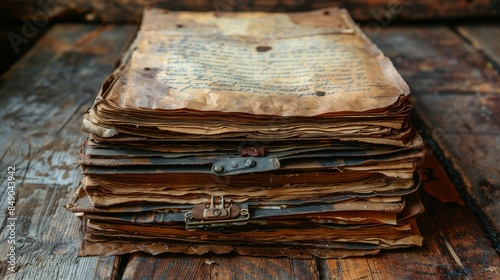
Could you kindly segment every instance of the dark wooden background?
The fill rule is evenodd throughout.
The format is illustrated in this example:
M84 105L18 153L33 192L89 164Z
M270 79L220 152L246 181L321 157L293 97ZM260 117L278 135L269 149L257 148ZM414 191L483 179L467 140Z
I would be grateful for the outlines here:
M383 19L387 19L388 16L414 20L423 19L450 18L481 17L500 15L500 0L411 0L324 0L204 0L187 0L183 1L171 0L111 0L105 1L93 0L26 0L24 1L2 1L0 5L0 18L5 20L25 17L30 20L43 21L43 14L47 14L49 18L72 19L78 18L92 21L96 20L106 22L139 22L142 13L142 9L146 6L157 7L174 10L210 11L214 10L221 11L252 11L285 12L301 11L334 6L346 8L355 20L364 21Z

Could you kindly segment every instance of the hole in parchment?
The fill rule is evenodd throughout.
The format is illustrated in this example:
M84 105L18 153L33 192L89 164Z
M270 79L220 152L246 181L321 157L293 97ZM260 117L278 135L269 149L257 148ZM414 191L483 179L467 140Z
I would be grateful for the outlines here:
M177 24L176 27L178 28L182 28L185 27L181 24Z
M265 52L270 50L273 48L270 46L257 46L256 49L258 52Z
M331 13L328 11L324 11L323 14L327 16Z

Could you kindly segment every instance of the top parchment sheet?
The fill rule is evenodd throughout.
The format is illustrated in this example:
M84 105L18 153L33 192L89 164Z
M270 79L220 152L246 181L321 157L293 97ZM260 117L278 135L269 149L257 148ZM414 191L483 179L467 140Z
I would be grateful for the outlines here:
M126 86L113 88L107 98L122 107L134 110L164 110L232 112L259 115L290 116L311 116L349 112L364 112L372 110L382 110L409 94L409 89L390 61L361 31L353 22L345 10L330 8L310 12L285 14L261 13L223 13L171 12L158 9L149 9L145 11L138 41L129 62L128 72L122 73L127 79Z

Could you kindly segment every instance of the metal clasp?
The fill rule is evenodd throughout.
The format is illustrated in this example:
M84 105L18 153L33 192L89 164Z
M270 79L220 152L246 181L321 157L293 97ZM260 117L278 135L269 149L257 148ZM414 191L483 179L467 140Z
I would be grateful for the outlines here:
M212 195L211 200L211 202L208 208L204 210L203 214L203 218L208 220L229 218L231 213L231 208L232 204L231 204L227 207L226 208L225 202L225 198L221 195L221 200L219 205L215 205L214 201L215 199Z
M245 225L250 217L248 209L241 209L238 205L227 202L223 196L220 197L220 203L216 202L214 197L212 196L209 204L205 203L199 204L193 207L192 211L186 213L185 216L186 229L189 230L213 228L228 226Z
M280 168L280 163L277 158L259 157L243 157L239 158L237 157L235 158L225 158L218 161L213 164L212 169L213 173L219 176L240 174L258 172L263 172L278 169Z

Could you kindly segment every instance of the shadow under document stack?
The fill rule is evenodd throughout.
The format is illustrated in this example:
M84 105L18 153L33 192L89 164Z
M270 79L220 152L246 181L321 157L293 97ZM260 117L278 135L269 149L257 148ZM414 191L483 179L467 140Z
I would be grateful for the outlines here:
M410 121L409 89L390 61L358 28L345 10L329 8L310 12L296 13L219 13L173 12L157 9L146 9L140 31L119 66L104 83L92 107L84 116L83 130L90 135L83 145L80 164L84 173L79 188L66 207L83 221L84 236L79 255L113 255L141 251L150 253L179 252L190 254L235 252L244 255L334 258L378 253L382 249L422 246L422 239L414 218L424 210L416 191L421 180L415 171L416 165L424 156L423 143Z

